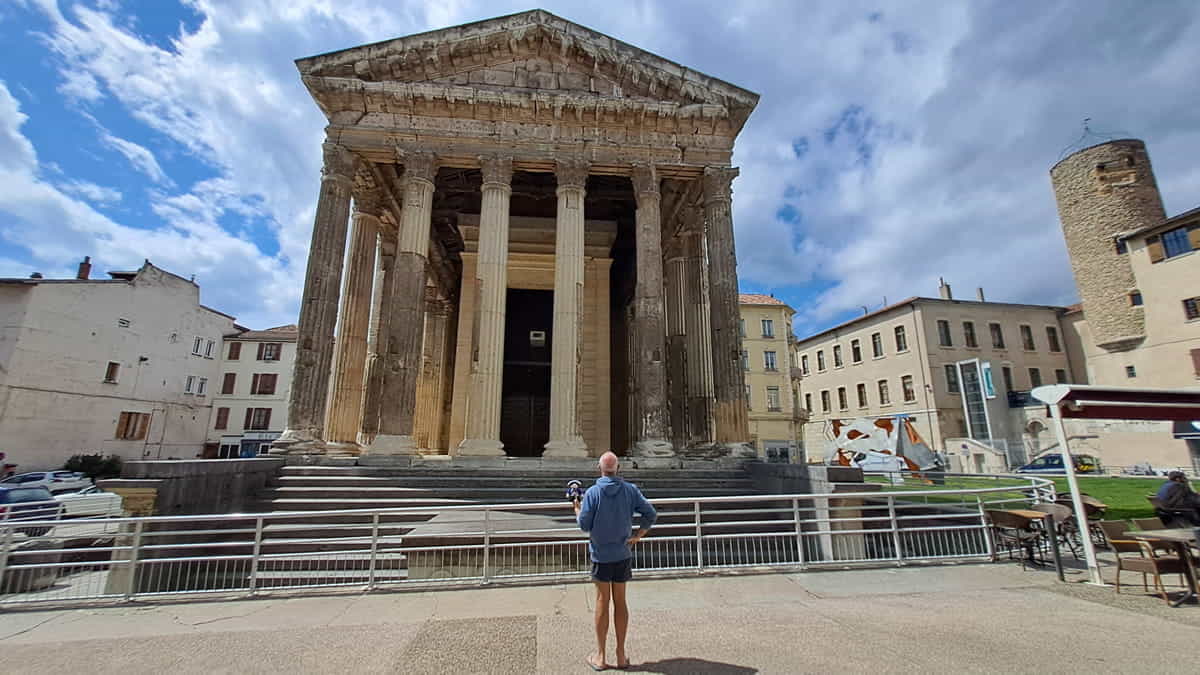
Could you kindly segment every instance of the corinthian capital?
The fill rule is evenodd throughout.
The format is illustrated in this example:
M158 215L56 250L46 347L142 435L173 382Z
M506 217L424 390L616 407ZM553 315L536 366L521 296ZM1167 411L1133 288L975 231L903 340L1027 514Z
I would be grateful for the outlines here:
M703 175L704 198L705 202L720 200L731 201L731 183L740 173L739 168L725 167L706 167Z
M438 166L436 154L429 152L414 152L397 150L398 159L405 167L405 177L411 179L418 179L433 183L435 178Z
M353 192L354 208L354 213L369 215L378 218L382 214L384 202L384 196L382 190L377 187L360 187Z
M485 186L490 183L510 187L512 178L512 164L513 158L510 156L488 155L479 157L482 173L482 182Z
M323 152L322 178L334 178L346 181L353 181L358 165L358 157L348 149L338 144L326 141L322 146Z
M651 194L656 196L660 194L660 188L659 179L655 167L650 164L637 163L633 165L631 176L634 188L636 194Z
M585 189L587 180L590 170L590 162L580 157L566 157L557 159L555 172L558 188L570 188Z

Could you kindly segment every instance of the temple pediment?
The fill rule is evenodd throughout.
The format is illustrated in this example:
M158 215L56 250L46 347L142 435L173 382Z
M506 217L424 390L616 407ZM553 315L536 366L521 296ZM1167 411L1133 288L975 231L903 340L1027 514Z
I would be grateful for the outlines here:
M309 90L330 119L343 112L413 112L405 108L405 101L484 102L492 107L527 108L539 105L549 109L647 109L658 115L665 114L727 118L730 130L736 135L759 99L756 94L698 72L541 10L532 11L405 37L298 60L297 65Z

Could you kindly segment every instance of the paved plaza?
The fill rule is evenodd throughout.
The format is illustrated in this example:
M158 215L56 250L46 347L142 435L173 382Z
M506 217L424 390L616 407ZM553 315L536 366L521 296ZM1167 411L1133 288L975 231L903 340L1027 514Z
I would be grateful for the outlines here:
M633 614L628 648L634 672L664 673L931 672L1193 672L1190 651L1200 638L1200 606L1171 609L1137 589L1116 599L1111 589L1055 581L1052 572L1020 570L1017 565L964 565L899 569L832 571L638 581L629 589ZM0 648L5 672L262 672L551 673L590 672L583 661L591 645L591 586L578 584L148 604L63 610L29 610L0 612Z

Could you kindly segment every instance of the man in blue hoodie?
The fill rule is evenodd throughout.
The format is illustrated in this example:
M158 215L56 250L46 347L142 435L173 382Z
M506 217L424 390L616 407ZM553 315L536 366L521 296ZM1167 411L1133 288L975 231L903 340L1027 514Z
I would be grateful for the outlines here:
M574 506L579 527L590 535L589 552L592 563L592 578L596 585L595 628L598 647L596 654L589 656L587 662L595 670L606 669L606 643L609 621L609 607L613 606L613 622L617 640L616 653L618 669L630 665L625 650L629 613L626 601L626 584L632 577L632 546L649 532L657 517L656 511L636 486L618 477L619 461L614 453L606 452L599 459L600 478L586 491L581 502L576 499ZM631 536L633 516L636 512L641 516L638 531Z

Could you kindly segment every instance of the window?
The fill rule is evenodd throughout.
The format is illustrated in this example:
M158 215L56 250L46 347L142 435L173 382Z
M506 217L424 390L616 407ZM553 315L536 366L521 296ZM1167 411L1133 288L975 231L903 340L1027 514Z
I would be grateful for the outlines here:
M937 320L937 327L939 338L939 345L945 347L949 347L953 345L951 335L949 321L945 320Z
M861 363L862 359L862 353L860 340L855 339L851 341L852 361L854 363Z
M227 407L219 407L216 412L216 420L214 425L214 429L219 430L227 429L230 409Z
M238 342L230 342L229 347L227 359L230 360L239 360L242 343Z
M887 380L878 380L878 386L880 405L890 405L890 399Z
M824 354L824 350L819 350L816 355L817 357L817 368L818 372L822 372L826 370L826 366Z
M254 374L252 377L251 389L250 393L253 395L267 395L274 394L276 390L277 374Z
M970 321L964 321L963 323L964 341L965 345L970 348L977 348L978 346L975 330L974 323Z
M746 336L745 325L745 319L739 319L739 334L742 338Z
M212 358L215 350L216 343L212 340L207 340L204 354L205 358Z
M1055 369L1055 378L1057 384L1067 384L1068 380L1067 375L1065 369Z
M864 408L868 407L867 388L865 383L860 383L856 385L857 402L859 407Z
M903 398L905 402L916 402L916 397L913 377L910 375L906 375L901 378Z
M1142 306L1144 302L1142 294L1138 291L1134 291L1129 294L1129 300L1131 306Z
M230 395L235 392L236 380L236 373L225 373L223 376L221 391L221 395Z
M202 351L204 344L204 339L198 336L194 338L192 353L194 355L202 355Z
M768 411L777 412L781 410L779 391L779 387L766 387L766 399Z
M1002 326L998 323L992 322L989 326L993 348L998 349L1006 349Z
M1136 378L1136 371L1135 366L1130 365L1125 367L1125 371L1127 378Z
M813 410L812 401L812 397L811 393L805 393L804 396L805 405L805 409L811 414Z
M129 412L121 412L119 416L114 438L121 440L144 440L146 437L151 415L149 413Z
M196 376L188 375L185 380L184 392L189 394L194 393L195 386L196 382Z
M1035 388L1043 385L1039 368L1029 368L1028 370L1031 388Z
M750 409L752 408L752 403L751 386L747 383L745 386L745 393L747 404L747 408Z
M847 391L845 387L839 387L837 391L839 410L847 410L848 406Z
M118 318L117 323L119 327L125 328L129 328L131 325L131 321L126 318Z
M1052 352L1060 352L1061 348L1056 327L1050 326L1046 326L1046 332L1049 349Z
M820 392L821 403L822 413L830 413L830 394L828 390L824 390Z
M883 351L882 338L880 333L873 333L871 337L872 341L873 358L879 358L883 356ZM903 331L902 327L897 327L897 345L899 345Z
M1011 366L1002 366L1002 374L1006 392L1007 391L1015 391Z
M802 375L807 376L809 373L809 359L807 354L801 356L801 367Z
M1029 325L1020 325L1019 327L1023 349L1027 351L1036 351L1036 346L1034 340L1032 329Z
M1200 349L1191 349L1190 353L1192 360L1194 370L1194 374L1198 377L1200 377Z
M111 361L107 363L103 382L108 383L117 383L120 367L120 363Z
M741 353L741 361L743 370L750 371L748 354L748 350L743 350Z
M1114 249L1115 253L1119 255L1127 253L1127 242L1122 238L1114 238Z
M257 360L272 361L276 361L280 359L281 343L260 343L258 346Z
M907 343L905 330L904 326L896 326L894 330L896 350L898 352L902 352L907 351Z
M207 383L208 379L203 377L199 377L197 381L196 390L196 395L202 396L206 395L207 389Z
M245 415L244 426L244 430L265 430L269 429L271 413L271 408L248 408Z
M1161 234L1161 238L1163 253L1165 258L1171 258L1192 251L1192 247L1189 238L1187 227L1180 227Z
M944 366L945 375L947 383L947 391L950 393L960 393L960 389L958 373L958 367L954 364L948 364Z
M768 371L777 371L776 351L763 351L764 363L764 369Z
M1200 297L1194 297L1182 300L1186 319L1189 320L1200 318Z
M835 345L833 348L833 353L834 367L838 368L843 366L842 350L840 345Z
M774 338L773 320L769 319L761 319L762 337L765 338Z

